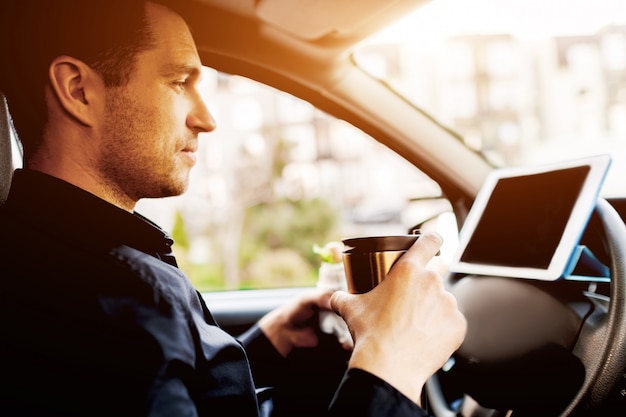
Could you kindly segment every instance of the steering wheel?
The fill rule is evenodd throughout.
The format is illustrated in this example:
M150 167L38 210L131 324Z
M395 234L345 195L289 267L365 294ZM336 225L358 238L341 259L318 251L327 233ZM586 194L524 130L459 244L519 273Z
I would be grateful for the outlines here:
M579 388L565 407L559 407L561 417L571 416L595 410L605 401L623 377L623 373L626 368L626 226L616 210L604 199L599 199L596 207L602 238L610 259L610 298L593 293L584 293L593 305L593 312L579 321L571 351L584 367L584 378ZM505 415L502 411L483 407L467 394L463 394L460 405L453 410L447 402L437 373L426 382L425 392L434 417L483 416ZM473 343L477 338L469 332L481 326L472 326L471 317L466 315L468 322L468 336L459 350L463 350L466 343ZM564 315L557 328L566 327L569 319ZM521 281L501 278L501 282L518 282L510 285L524 285ZM464 310L463 302L458 298L460 310ZM564 311L571 309L558 302ZM508 411L506 415L516 415ZM454 283L451 291L454 293ZM558 329L554 326L551 331ZM547 305L553 301L546 301ZM480 285L491 285L487 283Z

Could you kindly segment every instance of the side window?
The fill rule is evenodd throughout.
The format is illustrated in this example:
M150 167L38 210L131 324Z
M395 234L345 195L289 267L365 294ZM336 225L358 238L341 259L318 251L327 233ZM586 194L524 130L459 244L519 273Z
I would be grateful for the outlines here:
M418 223L427 222L421 227L436 229L443 234L448 234L442 227L451 230L452 241L457 236L453 215L436 215L451 210L446 200L437 198L442 192L436 183L397 155L352 125L328 115L309 104L288 94L239 76L233 76L206 69L204 92L209 107L217 121L217 129L201 137L198 162L192 171L189 189L184 195L167 199L141 201L137 209L158 223L172 234L176 242L174 248L181 267L200 291L306 286L315 284L320 260L313 250L313 246L354 236L405 233Z

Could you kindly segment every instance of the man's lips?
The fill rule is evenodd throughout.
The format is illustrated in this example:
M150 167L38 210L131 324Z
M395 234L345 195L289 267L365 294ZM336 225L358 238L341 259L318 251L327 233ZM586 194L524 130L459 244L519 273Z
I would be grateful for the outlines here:
M198 148L197 144L193 144L185 147L181 152L184 155L189 159L190 159L193 164L195 164L197 160L197 152Z

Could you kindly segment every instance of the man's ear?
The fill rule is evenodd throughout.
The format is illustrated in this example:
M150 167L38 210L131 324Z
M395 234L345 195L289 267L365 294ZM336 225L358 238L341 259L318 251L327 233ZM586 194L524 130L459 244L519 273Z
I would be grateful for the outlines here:
M52 61L49 68L49 75L50 85L56 99L61 108L68 114L80 123L86 126L91 126L95 123L95 118L97 114L99 97L100 92L104 90L102 79L96 72L82 61L69 56L59 56Z

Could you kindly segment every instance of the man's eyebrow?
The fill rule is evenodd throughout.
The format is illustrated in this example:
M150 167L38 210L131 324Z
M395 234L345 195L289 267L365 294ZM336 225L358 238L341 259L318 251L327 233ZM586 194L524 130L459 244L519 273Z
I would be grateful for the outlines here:
M187 74L193 76L200 76L201 70L197 65L187 64L172 64L164 67L161 71L163 75L168 76L174 76L183 74Z

